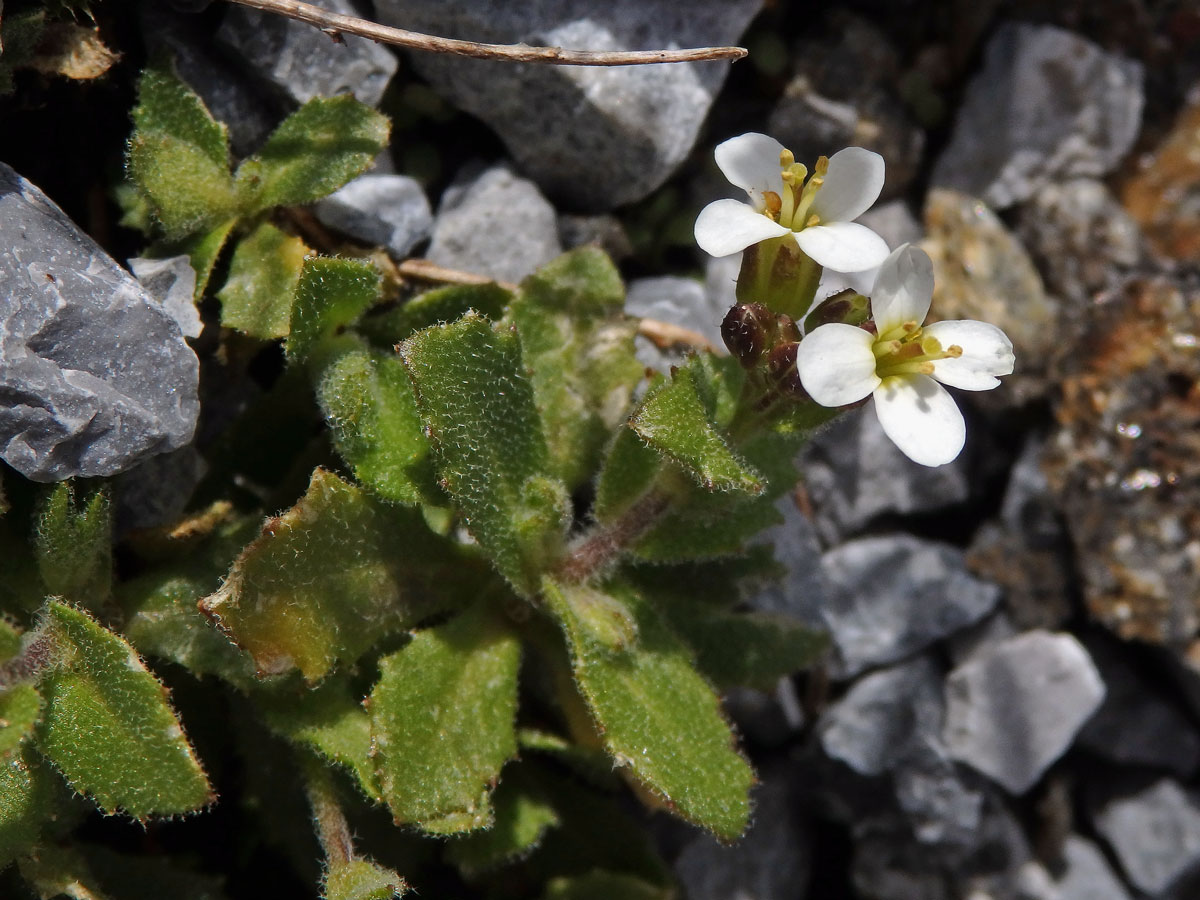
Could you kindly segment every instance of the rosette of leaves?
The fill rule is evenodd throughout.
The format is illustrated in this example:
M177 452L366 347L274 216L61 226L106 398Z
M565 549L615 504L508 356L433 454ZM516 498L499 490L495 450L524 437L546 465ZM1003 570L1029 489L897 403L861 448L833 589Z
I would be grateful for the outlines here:
M370 261L302 255L294 269L271 210L312 199L347 179L387 136L371 112L315 100L284 123L260 153L230 170L223 129L175 77L158 68L144 75L130 150L129 208L168 253L185 247L204 274L225 244L233 245L221 298L224 342L283 338L284 372L205 449L210 471L181 522L124 538L114 567L107 494L60 486L41 498L27 483L7 492L0 549L34 548L0 596L8 620L0 679L6 788L0 792L0 857L32 891L48 897L68 881L119 897L135 874L162 896L221 896L187 861L107 854L69 838L90 808L154 823L164 817L211 808L241 823L239 859L267 847L331 899L394 897L412 884L427 895L569 898L674 896L670 876L622 795L735 841L748 825L753 773L721 708L720 690L739 684L768 687L822 653L823 639L795 623L745 610L742 591L772 567L753 537L780 518L774 505L794 482L794 453L827 413L792 406L747 419L757 388L731 359L700 353L672 373L648 376L633 355L636 321L624 315L621 277L599 249L576 249L509 290L496 285L437 288L395 304Z

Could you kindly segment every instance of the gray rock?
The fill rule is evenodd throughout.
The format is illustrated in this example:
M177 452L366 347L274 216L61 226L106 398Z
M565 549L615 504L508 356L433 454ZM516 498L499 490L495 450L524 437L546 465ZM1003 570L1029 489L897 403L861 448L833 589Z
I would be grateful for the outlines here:
M959 665L973 655L992 645L1014 637L1020 633L1005 609L1001 608L977 623L959 631L947 641L947 649L953 665Z
M885 203L877 204L860 216L856 221L876 232L892 249L906 243L917 243L923 238L925 229L904 200L893 200Z
M830 550L822 556L821 569L829 589L829 598L821 612L821 622L831 633L840 663L838 675L851 676L869 667L895 662L982 618L996 606L1000 596L999 589L966 573L962 552L952 547L906 535L859 538Z
M1129 880L1139 889L1156 895L1167 890L1200 862L1200 800L1172 780L1164 778L1138 793L1110 801L1095 816L1096 827L1112 848Z
M419 242L429 237L433 222L430 206L423 189L416 180L402 175L369 173L356 178L314 205L313 212L323 224L366 244L383 247L395 259L404 259Z
M860 146L882 154L887 167L884 198L902 195L916 173L924 146L924 133L911 119L895 89L901 74L900 56L886 34L865 20L837 9L830 15L830 33L803 38L792 55L797 67L775 109L771 112L767 131L795 153L797 161L811 167L821 155L829 156L845 146Z
M562 252L554 209L531 181L517 176L507 166L494 166L469 181L461 181L445 191L438 209L427 257L437 264L516 283Z
M712 309L721 311L722 317L736 302L736 286L741 264L741 254L733 254L725 257L708 257L706 261L705 276L705 287L708 306Z
M173 11L168 3L140 3L142 31L148 47L155 52L166 52L173 58L179 75L201 98L212 115L227 126L232 150L237 157L251 154L264 142L280 118L271 101L255 91L238 67L213 45L212 41L197 24L196 17Z
M135 258L127 261L130 269L149 295L159 302L163 308L174 320L185 336L196 338L204 328L194 301L196 274L187 255L161 259Z
M118 476L115 483L115 526L118 534L131 530L163 526L173 523L181 516L196 487L208 471L208 465L195 447L189 445L174 451L149 458Z
M978 785L970 783L947 753L939 740L926 738L917 741L909 748L893 776L893 786L898 805L908 818L913 835L920 844L965 850L975 846L984 812L985 795Z
M1109 53L1079 35L1053 26L1007 23L1000 26L987 45L983 68L970 83L949 143L934 169L933 183L980 197L998 210L1027 199L1051 181L1080 176L1095 177L1110 172L1131 147L1139 131L1143 102L1141 64Z
M907 458L886 435L872 409L863 409L838 421L815 437L805 449L803 470L806 489L815 511L815 524L822 539L829 544L857 532L880 515L930 512L967 500L971 482L965 453L949 464L934 468L918 465Z
M860 774L868 776L881 775L900 762L922 736L939 734L942 725L943 707L940 671L928 657L922 656L908 662L871 673L858 680L844 697L825 711L817 726L818 737L826 754L841 761Z
M695 331L717 347L724 347L720 331L720 324L729 307L719 309L712 306L704 286L695 280L674 276L665 276L630 280L627 288L625 308L630 315L654 319ZM679 364L687 353L684 348L660 349L644 336L638 336L637 341L637 357L644 365L664 371L672 364Z
M315 97L351 93L364 103L377 107L397 66L396 58L387 47L364 38L345 34L338 42L317 28L284 16L233 5L227 12L216 37L217 41L254 71L256 75L287 102L298 106ZM361 12L348 0L314 0L315 4L329 11L356 16Z
M1014 794L1023 794L1065 752L1082 726L1102 702L1105 691L1104 683L1085 648L1072 635L1033 631L986 648L953 670L946 681L947 710L943 738L952 756L983 773Z
M110 476L149 456L182 447L192 439L198 413L198 361L171 316L123 269L39 190L7 166L0 164L0 295L5 298L0 315L0 458L34 481L54 481L74 476Z
M1060 875L1053 881L1057 892L1055 900L1128 900L1129 893L1114 872L1100 849L1092 842L1077 835L1070 835L1064 843Z
M775 505L783 518L782 522L767 529L756 538L756 542L773 544L775 558L786 569L783 578L770 581L746 599L754 609L764 612L782 614L796 618L814 627L825 628L822 611L827 603L828 589L819 563L821 549L811 522L797 506L793 496L785 495Z
M633 248L628 234L620 219L611 214L582 215L578 214L562 214L558 218L560 240L566 250L585 245L594 245L600 247L615 261L619 262L633 255Z
M1200 738L1189 719L1163 696L1155 686L1128 662L1117 645L1096 639L1087 642L1087 647L1099 669L1108 688L1103 704L1079 735L1079 745L1100 756L1122 765L1138 765L1166 769L1182 777L1189 777L1200 764Z
M675 870L688 900L790 900L804 895L811 868L808 834L802 823L798 821L788 795L788 768L778 767L765 772L762 782L753 791L754 817L750 829L739 842L731 846L723 846L707 834L697 837L683 849L675 863Z
M736 724L740 733L748 740L762 747L778 747L787 742L804 726L806 719L793 683L789 678L781 678L773 692L766 692L744 687L736 687L725 690L722 695L722 705L727 714Z
M730 69L727 62L606 68L550 66L467 59L440 54L413 54L413 67L455 105L486 122L502 139L516 162L552 197L590 211L604 211L642 198L662 184L689 154L712 101ZM662 0L615 0L601 5L587 0L546 0L516 4L490 0L376 0L377 16L381 22L417 31L478 41L513 42L598 50L709 46L734 43L762 5L762 0L702 0L682 6Z

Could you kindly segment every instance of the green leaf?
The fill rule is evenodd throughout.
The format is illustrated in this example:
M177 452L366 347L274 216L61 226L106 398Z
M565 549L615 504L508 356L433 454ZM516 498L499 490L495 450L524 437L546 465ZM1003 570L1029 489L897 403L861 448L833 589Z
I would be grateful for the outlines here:
M390 125L386 117L347 94L330 98L313 98L284 121L272 134L258 153L243 162L236 173L236 188L240 202L251 213L265 210L274 206L310 203L330 194L366 170L388 142Z
M518 337L510 328L495 326L477 315L469 314L453 324L426 329L404 342L398 350L415 388L417 406L435 451L435 461L443 484L460 509L473 536L514 586L528 596L536 592L540 571L560 555L571 511L565 486L546 475L549 461L530 382L525 374Z
M188 256L196 274L195 297L198 299L202 297L206 289L217 261L231 233L238 222L238 218L229 218L170 246L155 248L155 255L161 257L184 254Z
M332 430L337 451L351 467L357 480L384 499L402 503L439 502L445 498L437 488L437 478L430 455L430 445L423 432L411 382L403 365L397 357L376 352L357 351L344 354L323 372L317 387L318 402Z
M325 470L316 469L305 496L292 509L263 523L260 536L243 550L220 589L200 602L200 608L233 640L252 655L261 675L278 675L298 669L307 681L319 681L341 661L352 662L384 635L406 628L438 609L460 601L458 593L472 590L473 565L450 542L430 532L418 511L389 506ZM453 573L453 591L448 590L441 577Z
M41 703L39 694L34 686L29 684L16 684L6 690L0 692L0 765L7 764L24 741L33 731L39 716Z
M490 282L476 285L450 285L427 291L384 313L366 317L357 326L358 330L372 342L390 350L398 343L421 329L454 321L472 310L489 319L498 320L514 296L511 291L497 284Z
M78 497L71 482L60 482L46 496L39 513L36 529L36 554L39 571L47 592L95 610L105 603L111 594L113 573L112 562L112 524L107 492L101 488L88 490Z
M511 766L505 770L502 779L493 796L494 822L490 828L455 838L446 845L445 856L467 877L475 878L488 871L527 855L537 847L546 831L559 823L559 817L538 784L525 773L520 766Z
M630 426L646 443L687 472L707 491L736 491L753 495L761 493L765 488L763 476L736 455L712 422L712 414L701 397L692 365L675 371L674 377L649 393L630 421Z
M138 104L133 113L135 129L128 146L128 168L130 177L148 199L152 213L168 237L179 238L231 217L235 207L226 129L210 115L199 97L166 68L151 67L145 70L139 83Z
M626 418L634 388L643 378L643 368L634 355L635 320L624 315L624 290L619 274L606 255L596 247L585 247L559 257L525 280L509 314L521 337L524 361L530 369L536 401L540 411L555 473L573 490L592 477L613 429Z
M0 663L5 662L18 654L22 647L22 632L12 624L0 617Z
M406 893L407 886L404 880L396 873L368 860L352 859L329 870L324 878L322 900L391 900Z
M288 334L292 308L305 259L310 250L300 239L289 235L269 223L262 223L237 245L232 256L228 278L218 295L222 305L221 324L258 338L267 339L283 337Z
M630 428L621 428L616 433L609 448L597 485L594 515L599 522L607 524L614 521L652 488L663 466L662 457L650 447Z
M45 710L39 734L39 748L61 771L75 790L91 795L106 813L122 810L135 817L176 814L204 807L212 798L207 778L193 755L178 720L164 698L164 689L122 638L103 628L81 610L50 600L45 614L45 637L53 645L58 662L41 680Z
M372 756L370 717L344 678L331 677L314 689L303 687L297 689L292 685L273 690L262 688L255 692L259 707L268 726L283 737L309 748L327 760L344 766L354 774L361 789L371 799L383 802Z
M672 900L674 892L661 886L655 885L629 875L611 872L597 871L581 876L555 879L550 882L542 896L543 900L611 900L616 897L625 900Z
M21 876L42 900L56 900L61 897L67 897L71 900L109 900L110 895L101 888L84 857L74 848L50 845L39 847L38 851L20 860L18 865Z
M28 852L39 840L43 822L52 815L50 781L45 767L31 751L24 751L0 757L0 871L16 858Z
M285 349L289 362L302 362L309 358L323 342L359 317L379 296L381 277L373 264L360 260L313 257L304 261L292 308Z
M493 820L488 797L504 763L516 754L515 722L520 641L483 603L441 625L417 632L406 647L380 660L381 678L371 695L369 703L379 780L396 823L416 823L427 831L448 834L485 827Z
M754 780L753 770L734 748L735 739L721 713L717 696L694 668L689 652L649 604L626 586L609 585L614 598L632 612L638 625L638 641L622 650L613 650L596 641L565 595L574 588L546 582L543 597L561 622L568 641L578 687L589 705L606 746L618 765L625 766L661 802L687 820L708 828L725 840L734 840L744 831L750 814L748 791Z

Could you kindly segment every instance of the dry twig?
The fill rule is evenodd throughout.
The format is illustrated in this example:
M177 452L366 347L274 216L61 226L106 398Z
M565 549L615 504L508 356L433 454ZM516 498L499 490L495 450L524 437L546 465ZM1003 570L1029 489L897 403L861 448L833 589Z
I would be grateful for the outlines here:
M748 51L738 47L716 47L670 50L630 51L594 51L520 45L490 44L432 36L380 24L356 17L330 12L314 5L296 0L229 0L246 6L283 15L312 25L324 31L336 40L344 33L358 35L379 42L418 50L477 58L562 65L597 66L625 66L744 58Z

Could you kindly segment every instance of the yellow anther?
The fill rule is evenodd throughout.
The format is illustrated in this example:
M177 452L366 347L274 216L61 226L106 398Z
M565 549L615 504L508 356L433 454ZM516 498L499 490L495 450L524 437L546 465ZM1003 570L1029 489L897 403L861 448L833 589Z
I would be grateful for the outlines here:
M786 169L794 164L795 160L793 152L785 148L780 151L780 165L781 169Z
M919 322L909 320L903 323L901 327L904 332L912 338L918 337L920 332Z
M828 172L829 160L827 156L820 156L815 167L815 175L822 177Z
M812 227L818 225L820 222L820 217L816 214L811 214L805 222L805 227Z
M787 170L802 183L809 173L807 167L799 163L794 163L787 168Z
M767 191L763 193L766 213L770 218L777 220L782 206L782 200L778 193L771 191Z
M932 362L923 362L918 366L920 374L933 375L935 370Z
M958 345L950 345L945 351L947 358L958 358L962 356L964 350Z

